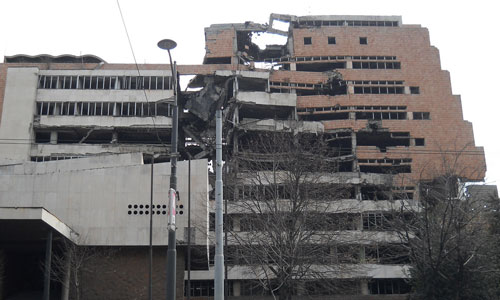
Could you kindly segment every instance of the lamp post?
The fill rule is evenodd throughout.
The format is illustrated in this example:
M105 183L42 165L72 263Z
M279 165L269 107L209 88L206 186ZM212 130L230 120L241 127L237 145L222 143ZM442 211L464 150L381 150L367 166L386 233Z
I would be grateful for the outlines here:
M170 50L174 49L177 45L175 41L169 39L165 39L158 42L158 47L168 51L169 59L172 72L172 80L174 87L174 98L171 143L171 149L170 158L171 170L169 194L168 227L168 241L167 264L167 300L175 300L176 296L176 229L175 220L177 196L177 164L178 124L178 89L176 64L172 64L172 60Z

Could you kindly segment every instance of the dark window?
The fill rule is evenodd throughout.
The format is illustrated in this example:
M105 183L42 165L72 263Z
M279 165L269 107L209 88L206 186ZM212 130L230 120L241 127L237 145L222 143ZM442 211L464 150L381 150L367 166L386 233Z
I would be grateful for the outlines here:
M360 44L365 45L367 44L367 37L360 37Z
M377 230L388 230L390 226L390 216L385 215L381 213L363 213L362 219L363 221L363 230L370 230L368 231Z
M369 286L370 294L404 294L410 292L410 288L407 282L402 279L374 279L370 281Z
M334 37L328 37L328 44L336 44L336 38Z
M415 146L425 146L425 142L424 138L415 138Z
M416 120L429 120L430 118L430 112L413 112L413 119Z
M310 37L304 37L304 45L308 45L312 44L312 38Z
M420 94L419 87L410 87L410 93L413 94Z
M214 296L214 283L213 281L205 280L192 280L191 282L190 291L187 290L187 284L185 284L185 295L190 294L190 296L197 297L205 297Z

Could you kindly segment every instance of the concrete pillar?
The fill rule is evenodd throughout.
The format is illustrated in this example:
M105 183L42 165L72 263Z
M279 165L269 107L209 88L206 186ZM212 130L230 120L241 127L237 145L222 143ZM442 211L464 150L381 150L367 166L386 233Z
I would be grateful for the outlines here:
M352 69L352 65L353 65L351 60L347 60L349 61L346 61L346 69Z
M363 230L363 214L361 213L359 213L357 217L358 217L357 227L356 230Z
M70 285L71 271L71 265L72 253L70 249L70 247L67 247L65 257L64 277L63 278L61 296L61 300L68 300L69 298Z
M354 86L352 85L348 85L348 94L354 94Z
M354 120L355 120L355 112L349 112L349 119Z
M290 63L290 71L296 71L296 63L294 62L295 63Z
M56 131L51 131L50 134L50 144L57 144L58 140L58 132Z
M353 172L359 172L359 168L357 159L357 155L356 151L357 143L356 134L355 132L351 132L351 140L352 154L353 154L355 158L353 161Z
M364 244L363 246L362 244L359 248L360 262L361 263L366 263L365 248Z
M361 189L361 187L360 186L356 186L354 187L355 191L355 198L360 201L362 200Z
M235 232L239 232L240 230L240 217L238 215L234 215L232 216L233 226L233 231Z
M112 134L112 138L111 143L118 143L118 133L115 131L113 131Z
M368 281L364 279L363 278L360 282L361 294L364 295L368 295L370 294L368 285Z
M404 94L410 94L411 92L410 91L410 87L408 86L404 86Z
M51 271L51 266L52 244L52 230L49 229L48 234L47 232L46 247L45 255L44 274L44 283L43 296L43 300L49 300L50 298L50 287L51 275L50 277Z
M234 281L233 284L233 296L241 296L241 282L239 281Z

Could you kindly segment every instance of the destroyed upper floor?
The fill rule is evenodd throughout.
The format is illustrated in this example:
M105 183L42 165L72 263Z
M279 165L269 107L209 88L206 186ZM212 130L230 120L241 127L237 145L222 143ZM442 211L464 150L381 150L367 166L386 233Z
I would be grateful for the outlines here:
M270 14L269 23L260 24L249 21L244 23L226 24L218 24L205 28L206 54L204 64L243 64L250 65L256 62L263 62L280 65L283 69L289 69L289 63L304 60L310 60L305 55L327 55L332 45L345 45L350 43L345 35L341 34L346 27L356 31L370 33L381 32L397 28L402 28L402 18L398 16L310 16L299 17L290 15ZM359 44L365 45L369 43L368 36L360 36ZM355 55L354 53L343 53L344 56Z

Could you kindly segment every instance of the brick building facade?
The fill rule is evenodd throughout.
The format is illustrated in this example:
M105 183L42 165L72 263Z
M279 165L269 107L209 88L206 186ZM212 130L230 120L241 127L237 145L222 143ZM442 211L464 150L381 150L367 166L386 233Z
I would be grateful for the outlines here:
M463 120L460 97L452 94L449 73L441 69L438 49L430 45L428 30L417 25L405 25L399 16L296 16L272 14L269 24L246 23L213 25L205 29L206 53L203 65L178 65L180 75L195 75L189 86L199 90L182 93L181 104L185 110L181 115L181 160L213 158L214 109L223 105L226 147L232 154L225 157L229 164L238 164L238 154L245 151L241 141L264 132L286 132L327 135L339 164L331 182L347 184L352 191L349 201L358 201L357 211L352 213L352 234L378 230L365 226L372 217L385 213L377 206L395 199L382 193L388 189L404 189L407 200L418 200L417 180L431 180L452 165L460 167L460 176L467 181L482 181L486 170L483 148L475 145L471 123ZM92 241L73 241L92 246L120 247L113 259L94 264L94 272L103 276L88 277L85 299L133 299L147 295L145 240L134 240L131 226L125 235L116 229L102 229L102 235L93 236L96 225L75 222L74 216L56 213L60 201L88 201L89 195L69 200L62 196L63 188L24 200L15 182L18 174L10 166L44 169L30 174L35 177L52 169L65 173L67 168L84 173L89 172L85 166L66 167L65 162L87 159L96 169L110 155L120 156L126 153L139 153L142 159L113 164L115 168L143 165L131 175L145 180L151 152L158 154L160 163L168 162L171 125L172 83L170 66L153 64L135 65L109 64L95 56L17 56L6 57L0 68L0 141L11 141L0 146L1 178L7 187L0 191L0 208L6 209L0 219L8 225L12 221L8 208L42 206L76 231L86 232ZM196 171L205 174L197 179L200 196L193 201L199 231L195 241L197 269L192 271L191 291L186 288L181 270L185 269L185 243L180 247L177 297L213 297L213 269L208 249L211 233L207 225L213 208L206 182L208 177L201 161ZM405 299L407 290L404 281L407 265L384 263L379 256L373 262L367 259L370 245L361 244L353 238L352 243L360 254L358 264L370 266L350 278L356 285L356 292L349 295L312 293L319 299ZM268 291L258 296L247 283L256 281L244 271L249 266L235 264L230 266L228 277L229 296L240 299L260 297L269 299ZM123 195L128 186L117 184L107 197L124 199L116 202L115 214L131 215L142 212L133 205L148 203L148 193L137 192L137 201ZM286 37L286 43L260 49L252 40L258 34L274 34ZM163 262L155 266L155 297L162 295ZM237 188L232 196L225 196L232 206L246 193ZM232 227L243 232L240 213L231 217ZM137 221L142 233L147 232L147 224ZM243 172L233 169L233 178L242 178ZM159 232L158 248L167 244ZM274 28L277 23L287 25L287 30ZM100 215L104 220L111 211L101 211ZM162 173L159 178L163 180L170 174ZM307 296L298 292L294 299ZM119 293L109 294L114 289L120 289ZM128 171L119 169L121 176ZM165 257L155 256L161 262ZM373 244L383 243L374 239Z

